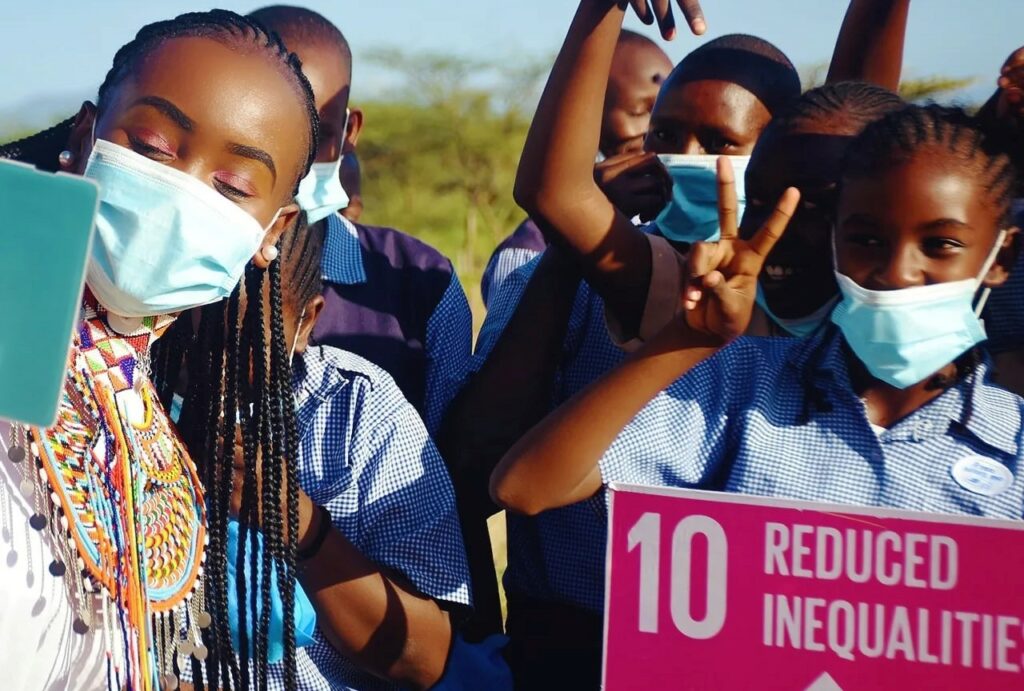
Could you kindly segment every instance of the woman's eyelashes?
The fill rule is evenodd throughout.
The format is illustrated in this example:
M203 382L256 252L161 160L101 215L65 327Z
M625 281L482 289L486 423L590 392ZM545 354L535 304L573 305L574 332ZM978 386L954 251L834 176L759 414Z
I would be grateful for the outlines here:
M173 159L175 155L170 144L165 140L157 135L150 133L128 133L129 142L133 151L154 160L164 161Z
M234 175L228 174L218 174L214 179L214 185L215 189L227 198L237 201L245 201L255 196L255 191L247 181Z

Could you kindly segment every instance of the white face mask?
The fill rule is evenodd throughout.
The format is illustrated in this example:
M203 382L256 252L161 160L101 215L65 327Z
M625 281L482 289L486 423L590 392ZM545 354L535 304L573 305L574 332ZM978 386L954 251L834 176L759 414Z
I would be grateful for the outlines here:
M101 197L94 242L87 269L87 283L98 301L112 313L128 317L144 317L178 312L217 301L229 296L241 278L244 268L262 244L267 231L281 214L280 208L266 228L244 210L195 177L155 161L109 141L96 139L84 175L100 183Z
M289 354L289 365L291 365L293 361L302 327L302 325L306 312L304 308L298 322Z
M308 174L300 183L296 199L301 208L306 212L308 223L314 223L348 206L350 200L340 181L340 167L344 158L343 154L333 161L313 163ZM350 113L347 109L344 132L347 132Z

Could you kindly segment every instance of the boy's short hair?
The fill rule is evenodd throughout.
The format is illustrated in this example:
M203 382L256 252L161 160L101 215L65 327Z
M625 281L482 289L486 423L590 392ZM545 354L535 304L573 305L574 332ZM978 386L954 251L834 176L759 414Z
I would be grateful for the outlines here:
M783 52L773 44L763 39L747 34L729 34L712 40L689 53L676 67L666 81L666 86L702 80L718 80L736 83L754 94L773 116L800 95L801 89L799 74L793 64Z
M257 9L248 16L255 19L282 37L287 45L289 41L298 42L313 42L326 43L335 47L343 58L346 70L351 79L352 61L352 54L350 46L344 35L338 27L317 12L302 7L283 5L275 5Z

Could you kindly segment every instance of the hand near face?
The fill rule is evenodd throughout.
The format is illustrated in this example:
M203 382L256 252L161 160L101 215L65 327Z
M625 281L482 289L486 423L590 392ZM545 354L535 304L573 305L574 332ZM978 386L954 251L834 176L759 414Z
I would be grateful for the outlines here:
M727 342L743 334L749 325L757 291L757 281L769 253L783 234L799 202L800 194L794 187L784 191L773 211L748 241L738 238L737 200L734 174L728 158L723 157L718 160L719 218L721 237L719 241L695 243L688 254L689 280L683 299L688 327L700 333L712 335Z
M629 218L639 215L642 221L648 221L657 216L671 198L672 180L664 166L654 153L632 152L617 155L603 161L595 167L595 181L616 208Z

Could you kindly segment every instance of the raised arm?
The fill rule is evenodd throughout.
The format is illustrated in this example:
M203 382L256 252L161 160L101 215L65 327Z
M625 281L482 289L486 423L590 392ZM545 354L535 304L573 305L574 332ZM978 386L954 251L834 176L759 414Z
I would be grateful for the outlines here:
M863 81L896 91L900 82L906 29L909 11L910 0L851 0L841 28L827 77L827 83L843 81Z
M684 303L687 312L623 363L540 422L505 455L491 479L491 493L497 503L513 511L530 514L579 502L593 495L603 486L598 462L624 427L655 395L747 329L754 302L757 279L765 259L785 229L800 197L794 188L786 191L763 227L747 242L737 238L736 197L731 167L726 161L719 161L719 216L722 235L720 242L695 244L688 257L691 280Z
M582 0L553 68L529 132L517 174L514 193L517 201L529 214L550 228L552 242L563 244L579 258L582 274L615 314L624 316L623 327L629 327L630 314L639 319L650 278L651 256L647 242L624 214L618 211L594 180L594 161L599 145L603 107L609 74L624 15L624 6L613 0ZM639 14L648 22L657 18L665 36L675 35L669 0L632 0ZM697 3L680 2L695 31L703 31L704 26Z

